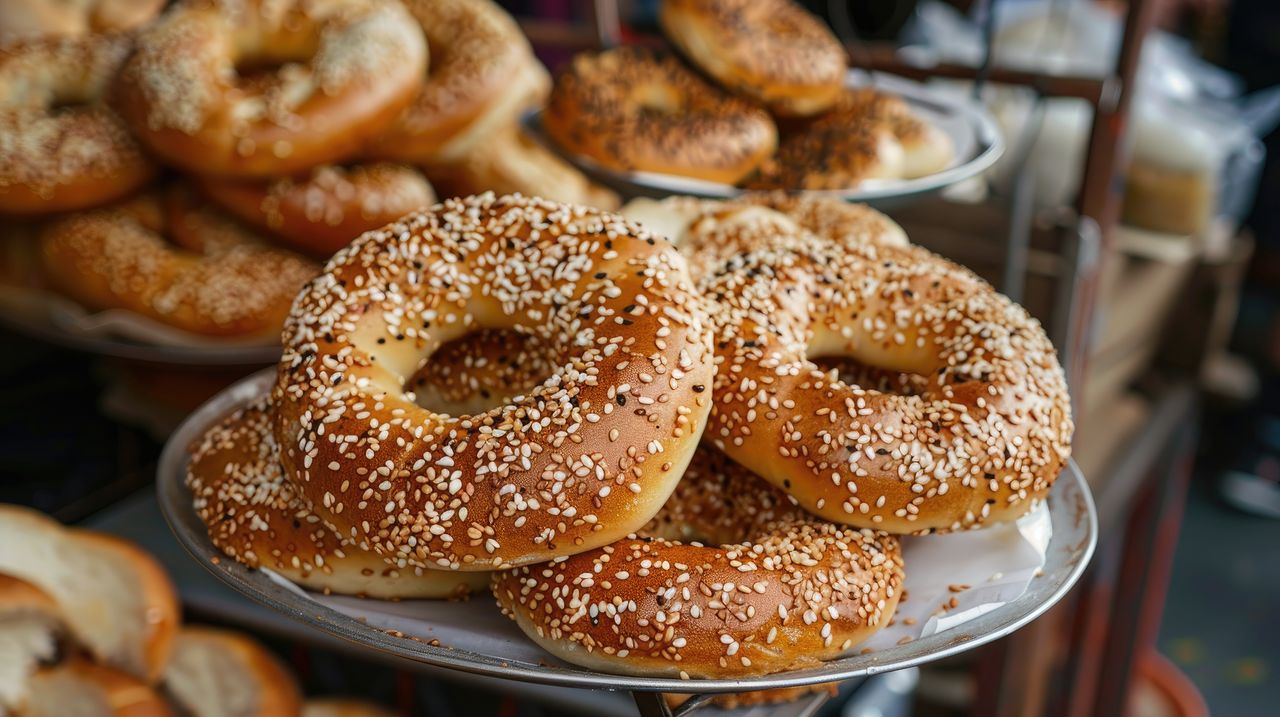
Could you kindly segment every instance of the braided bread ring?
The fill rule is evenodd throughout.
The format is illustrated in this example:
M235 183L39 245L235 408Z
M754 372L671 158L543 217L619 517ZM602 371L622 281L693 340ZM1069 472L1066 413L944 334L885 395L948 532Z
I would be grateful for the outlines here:
M969 528L1018 517L1045 495L1068 458L1073 427L1064 375L1048 338L1036 320L972 273L918 247L834 244L809 235L778 236L767 223L758 237L743 240L758 248L705 270L698 284L713 301L718 346L715 408L705 437L737 460L795 496L805 508L832 521L898 533ZM814 366L811 357L848 356L868 365L924 376L928 383L919 395L894 395L847 384Z
M362 237L338 254L295 303L286 331L276 397L283 464L317 516L352 542L366 543L386 558L422 567L475 570L523 564L599 547L635 530L657 511L678 480L704 426L712 368L705 319L682 258L672 247L614 215L540 200L487 195L448 202ZM559 350L558 370L535 390L480 415L451 417L420 408L405 395L404 384L441 344L478 328L504 328L535 335Z
M769 487L715 450L699 450L672 498L641 534L658 535L652 538L628 537L602 549L495 574L493 587L500 606L532 640L559 658L593 669L632 674L714 678L761 674L805 667L844 655L890 621L900 596L903 574L899 541L884 532L841 527L816 518L795 507L784 492ZM679 540L703 540L717 547Z

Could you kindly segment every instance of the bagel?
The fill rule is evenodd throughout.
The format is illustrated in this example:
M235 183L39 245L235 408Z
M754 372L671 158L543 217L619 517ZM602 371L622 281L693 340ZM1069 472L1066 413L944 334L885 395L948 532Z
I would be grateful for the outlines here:
M406 0L406 6L421 26L431 49L431 63L425 83L419 87L416 98L389 129L372 140L367 151L375 156L428 165L459 161L517 122L521 113L544 102L551 82L546 71L534 56L526 38L512 17L501 6L489 0Z
M799 131L784 132L774 155L762 164L759 171L745 181L743 186L758 190L843 190L856 188L868 180L899 179L903 174L904 150L891 130L879 124L828 125L814 123Z
M185 331L207 336L275 339L295 294L317 271L316 266L292 253L262 244L237 227L206 215L175 222L167 220L162 201L153 195L145 195L111 207L74 214L49 225L40 237L42 269L53 286L91 310L125 309ZM181 247L166 241L165 237L183 237ZM191 226L206 226L207 232Z
M205 177L195 181L204 194L243 221L309 255L327 257L364 232L381 227L410 212L436 204L436 195L431 185L419 171L407 166L389 163L346 166L327 165L316 168L302 179L284 178L262 182L229 180Z
M129 30L148 22L158 14L166 0L5 0L0 6L0 43L23 39L51 36L80 36L96 33L108 33Z
M388 126L412 99L426 69L426 44L418 27L400 3L389 0L335 0L331 2L248 0L184 0L139 35L137 49L121 73L119 108L146 147L169 163L198 174L245 177L267 177L300 172L321 164L342 161L358 153L372 135ZM276 71L252 73L253 64L281 64ZM236 69L250 71L242 78Z
M309 700L305 703L301 717L396 717L397 714L382 707L356 700L329 698Z
M177 635L173 655L163 675L163 687L185 716L195 717L299 717L302 707L301 691L294 677L278 658L255 641L236 632L198 627L186 627Z
M145 156L118 115L104 103L108 87L133 46L128 35L115 34L69 39L31 40L0 48L0 159L0 213L41 214L90 207L126 196L145 184L156 172L156 166Z
M273 416L265 398L236 412L205 434L193 448L186 481L193 494L195 510L207 527L212 544L233 559L252 568L268 568L302 587L325 593L360 595L376 598L434 598L458 596L483 587L487 579L483 573L463 573L395 567L369 551L343 542L304 507L294 486L282 474L279 449L272 431Z
M679 479L704 426L713 367L701 301L693 291L683 258L667 243L612 214L536 199L486 195L447 202L362 237L338 254L297 299L288 321L275 397L283 465L313 512L346 540L366 545L398 564L461 570L484 570L536 562L605 545L639 527L656 512ZM488 327L533 335L558 351L557 370L535 389L483 414L448 417L419 407L403 391L407 381L445 341Z
M67 529L37 511L10 505L0 505L0 573L25 581L44 592L56 602L72 637L99 661L151 681L159 675L169 656L180 613L174 588L159 563L131 543L91 531Z
M728 678L808 667L846 654L890 621L900 597L903 577L898 539L883 532L843 527L815 518L794 505L786 493L770 487L717 451L700 449L664 510L640 533L600 549L495 574L493 588L500 607L535 642L559 658L591 669L629 674L679 676L683 678Z
M67 663L41 671L31 678L26 702L15 710L15 717L173 717L173 713L156 690L134 676L110 667L94 664L82 659L74 659Z
M715 404L705 438L736 460L794 496L807 510L834 522L901 533L959 530L1016 518L1042 499L1068 459L1073 428L1065 378L1052 345L1037 321L974 274L919 247L833 243L809 234L779 234L777 225L746 216L734 229L747 235L735 240L756 248L699 269L699 286L711 302L717 342ZM814 364L814 357L847 357L871 367L918 376L919 393L886 393L847 383ZM723 234L712 234L686 243L686 251L698 254L703 238L714 252Z
M954 146L951 137L915 114L907 103L897 96L868 87L844 89L831 110L814 119L807 131L822 133L827 132L844 133L859 132L861 127L874 126L887 130L902 149L901 176L907 179L922 177L941 171L950 164L954 156Z
M827 26L819 19L791 0L664 0L660 5L659 20L665 34L684 56L726 88L767 105L772 112L786 116L807 116L821 112L833 105L842 88L847 70L845 49Z
M499 195L518 193L573 204L578 204L608 210L616 210L620 202L617 194L593 182L554 153L531 139L516 126L491 137L457 163L432 165L427 172L445 196L463 196L491 191Z
M675 195L661 200L635 198L622 208L621 214L668 238L679 247L684 246L691 235L715 232L724 225L731 228L746 216L757 215L763 221L771 220L778 224L778 231L794 233L804 230L835 243L858 244L868 242L898 246L908 245L907 235L898 224L882 213L866 205L818 195L792 194L777 192L748 193L730 200L713 200ZM742 236L731 230L720 232L721 242L701 241L700 261L709 256L722 259L754 247L736 243ZM750 207L759 207L762 211L756 212Z
M777 129L766 112L722 91L687 69L675 57L641 48L624 46L599 53L578 55L555 82L542 120L546 131L561 147L610 169L671 174L733 185L753 171L773 152L777 144Z

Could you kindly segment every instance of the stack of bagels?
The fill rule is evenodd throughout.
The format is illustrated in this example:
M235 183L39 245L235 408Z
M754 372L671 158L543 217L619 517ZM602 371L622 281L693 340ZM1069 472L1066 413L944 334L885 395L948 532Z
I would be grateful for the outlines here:
M544 116L545 131L564 149L615 171L669 174L755 189L846 190L870 180L912 179L938 172L950 164L954 151L950 137L913 112L901 98L871 87L846 88L846 51L827 26L792 0L662 0L659 19L675 53L627 46L578 56L556 79Z
M519 114L544 102L550 81L513 19L491 0L177 0L161 13L163 3L98 0L59 3L19 0L5 4L0 42L0 215L39 221L36 261L43 284L94 310L123 309L194 335L274 343L295 292L319 271L319 262L357 236L451 193L535 191L567 201L617 207L617 198L589 183L581 174L520 134Z
M0 504L0 715L18 717L214 717L233 714L245 717L386 717L386 713L370 706L335 700L304 702L295 678L272 653L246 636L230 631L180 625L180 609L173 586L156 560L132 544L105 534L65 527L36 511Z
M1043 499L1069 456L1072 425L1065 381L1052 346L1037 321L972 273L909 243L898 225L873 209L820 198L758 193L723 202L680 197L632 202L620 215L540 199L486 195L450 200L364 235L338 254L292 304L274 389L208 430L193 446L187 481L214 545L241 563L273 571L313 591L383 598L451 597L487 588L531 640L568 662L606 671L688 677L730 677L786 670L845 655L890 621L902 592L904 564L897 536L975 529L1016 518Z

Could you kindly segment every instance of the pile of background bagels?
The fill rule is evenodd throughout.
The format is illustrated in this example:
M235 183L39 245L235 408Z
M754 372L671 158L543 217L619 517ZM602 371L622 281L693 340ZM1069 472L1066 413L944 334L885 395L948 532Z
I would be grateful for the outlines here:
M296 299L284 333L284 350L272 391L210 428L193 446L187 481L214 546L251 567L268 568L311 590L398 599L456 597L489 585L502 608L532 640L565 661L611 672L721 678L788 670L847 654L893 618L905 569L896 535L974 529L1017 518L1043 499L1069 456L1072 425L1065 380L1051 345L1037 321L972 273L909 243L899 226L870 208L822 198L761 194L722 202L681 197L633 202L619 215L532 198L487 195L451 200L358 238Z
M132 544L105 534L64 527L40 513L16 506L0 505L0 715L19 717L213 717L230 714L258 717L388 717L389 712L360 702L328 699L305 701L294 677L272 653L244 635L225 630L181 625L178 599L166 574L153 558Z
M162 11L162 0L132 3L109 0L67 3L17 0L0 9L0 215L38 219L39 245L5 251L23 266L7 273L42 282L92 310L124 309L191 334L272 343L294 293L319 270L317 263L364 232L448 195L487 191L536 193L568 201L616 208L617 199L520 133L519 115L545 101L550 81L513 19L491 0L178 0Z

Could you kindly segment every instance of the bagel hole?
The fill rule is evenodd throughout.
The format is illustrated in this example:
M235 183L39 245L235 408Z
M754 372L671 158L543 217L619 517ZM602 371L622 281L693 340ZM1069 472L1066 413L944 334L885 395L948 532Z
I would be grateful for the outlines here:
M921 396L927 391L928 377L919 374L888 369L864 363L853 358L841 356L821 356L809 358L819 369L829 373L833 373L845 384L858 386L864 389L885 393L908 396Z
M413 394L417 405L437 413L453 416L478 414L507 404L512 397L528 393L546 381L558 365L556 353L537 337L507 329L480 329L445 343L426 359L421 367L411 375L404 388Z
M683 109L683 103L680 95L668 86L660 84L642 84L633 90L633 96L642 111L654 114L669 115L680 113Z

